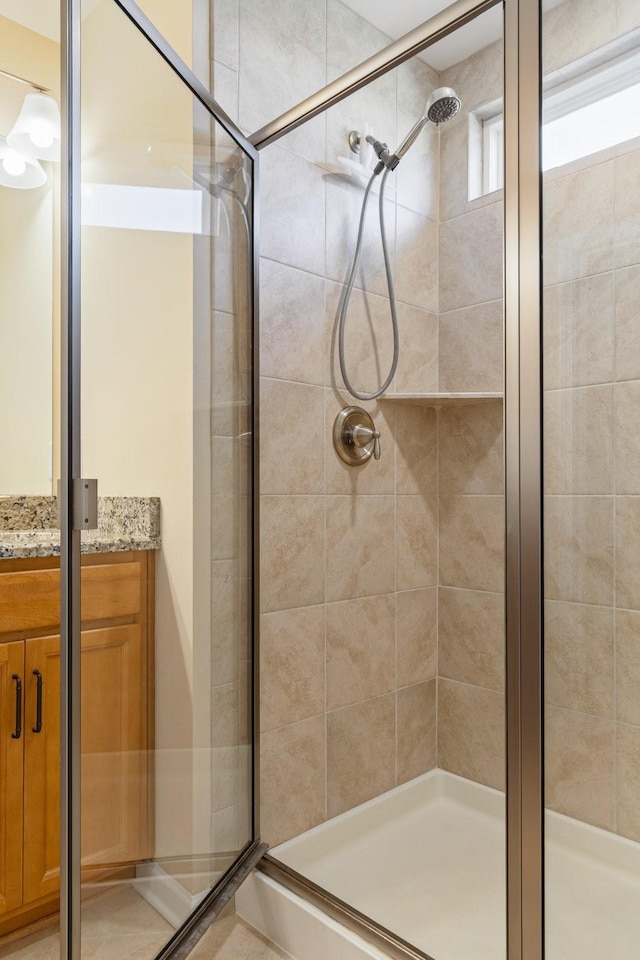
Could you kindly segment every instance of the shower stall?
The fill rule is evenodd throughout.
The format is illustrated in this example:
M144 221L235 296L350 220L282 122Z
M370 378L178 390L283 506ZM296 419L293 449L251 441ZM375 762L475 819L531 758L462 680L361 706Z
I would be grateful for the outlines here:
M294 955L433 957L633 957L637 920L637 734L627 698L635 687L633 584L637 466L628 438L633 421L633 246L638 233L638 131L631 118L638 102L638 6L623 2L606 9L572 0L560 3L448 4L426 24L394 43L370 9L329 3L326 22L326 87L287 110L277 84L263 94L243 71L243 39L264 30L262 57L284 46L301 85L313 62L295 44L314 45L284 18L270 29L258 10L240 12L240 95L250 100L261 161L261 835L271 846L257 873L238 893L237 910ZM442 88L449 88L461 108L437 128L426 125L397 165L398 145ZM384 213L388 247L380 243L379 214L361 215L376 159L387 168L385 194L369 201ZM373 945L358 951L321 918L328 915ZM376 153L359 172L349 147L367 142ZM294 441L303 421L305 445Z
M22 80L46 50L62 64L62 86L28 75L62 105L61 165L45 169L53 196L51 267L62 308L52 310L52 477L59 479L60 540L52 536L55 491L50 481L0 481L0 599L38 584L61 615L31 624L0 616L3 739L0 764L0 956L57 954L58 932L46 927L59 901L59 956L184 957L235 895L236 912L299 960L370 958L554 960L637 957L640 880L640 327L640 6L633 0L432 0L402 18L362 0L213 0L209 10L145 0L65 0L58 52L44 43L48 31L0 8L0 82ZM2 168L0 202L17 204L9 170ZM9 54L34 50L20 70Z

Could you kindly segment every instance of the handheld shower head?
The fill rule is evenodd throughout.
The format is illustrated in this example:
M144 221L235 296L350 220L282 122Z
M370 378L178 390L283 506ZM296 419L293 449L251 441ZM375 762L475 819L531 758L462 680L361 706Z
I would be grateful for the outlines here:
M460 109L461 105L461 100L452 88L445 87L436 89L430 96L427 101L425 108L425 115L427 119L437 125L445 122L454 117Z
M417 122L398 148L395 153L395 158L401 159L413 144L428 122L433 122L436 126L454 117L458 112L461 106L461 100L452 88L443 87L433 91L427 101L423 115Z

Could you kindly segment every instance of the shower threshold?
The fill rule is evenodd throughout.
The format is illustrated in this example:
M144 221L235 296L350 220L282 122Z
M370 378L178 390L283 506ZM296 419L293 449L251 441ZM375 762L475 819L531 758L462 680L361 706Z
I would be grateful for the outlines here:
M505 825L504 794L440 770L434 770L272 849L270 855L436 960L497 960L505 957ZM546 816L547 960L598 960L607 955L619 960L637 960L640 937L640 844L550 811ZM386 953L369 944L263 873L255 873L237 895L237 912L299 960L354 960L385 957Z

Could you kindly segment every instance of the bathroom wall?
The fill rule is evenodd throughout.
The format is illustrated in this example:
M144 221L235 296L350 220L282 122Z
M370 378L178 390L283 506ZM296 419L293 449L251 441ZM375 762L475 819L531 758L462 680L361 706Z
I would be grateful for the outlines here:
M139 7L189 67L193 67L196 55L193 42L197 18L202 15L202 11L207 11L206 19L203 25L206 35L209 16L207 10L208 2L203 4L201 0L140 0Z
M637 429L640 410L635 306L640 294L640 204L640 144L635 141L546 173L544 194L545 296L544 300L546 649L546 803L551 809L640 840L637 769L640 758L640 715L636 708L640 692L640 595L637 548L640 527ZM500 548L504 528L501 503L501 434L497 410L488 405L441 412L439 422L440 488L458 486L469 498L452 511L441 493L440 516L438 766L493 786L503 785L503 684L504 668ZM440 184L440 389L479 389L484 385L465 379L463 369L443 371L446 338L453 332L461 288L488 301L497 287L482 288L488 265L478 254L500 242L501 193L468 203L466 123L443 129L441 167L448 172ZM544 72L553 71L640 25L640 16L631 4L597 5L571 0L545 14ZM500 54L497 49L484 52L442 74L441 82L458 87L468 107L500 96ZM482 358L481 369L498 372L494 325L487 339L487 311L501 308L498 299L469 313L470 324L455 344L464 368L472 352ZM481 351L493 340L490 358Z
M337 306L353 243L360 191L335 175L335 157L345 152L347 131L367 121L391 143L404 134L433 85L452 85L464 99L461 115L409 154L398 172L398 196L389 193L389 222L395 226L396 285L401 305L401 361L395 391L502 391L502 193L468 201L468 111L502 94L502 47L498 43L437 76L419 62L404 67L262 152L261 362L262 370L262 834L274 844L436 765L495 787L504 787L504 525L502 405L499 401L438 410L389 401L369 405L383 433L383 459L358 471L342 466L330 446L333 418L348 397L340 392L333 330ZM637 406L632 319L637 244L637 156L632 145L547 175L546 292L547 516L547 801L551 808L635 837L640 831L631 769L640 755L636 712L634 536L637 483L633 435ZM336 1L310 5L226 0L215 5L213 63L216 97L250 132L385 44L387 40ZM373 217L351 314L346 348L357 384L364 388L387 370L390 354L385 293ZM546 14L549 70L636 25L629 12L595 7L583 31L573 30L581 6L570 0ZM408 743L421 746L409 763L405 758Z
M49 179L43 186L34 190L22 190L0 187L0 358L0 408L3 412L0 422L0 494L51 494L51 449L53 425L52 403L54 299L54 178L57 173L55 164L45 164ZM6 18L0 17L0 67L5 71L29 78L48 87L58 96L59 80L59 44ZM28 88L9 79L0 79L0 135L6 137L18 116Z
M637 140L548 173L544 179L545 288L546 696L547 805L559 811L640 841L638 774L640 755L640 596L639 561L640 502L639 437L640 411L640 365L637 306L640 294L640 144ZM640 26L638 4L588 5L570 0L546 17L544 57L545 71L553 70Z
M261 154L261 509L262 835L275 844L429 769L435 764L436 589L437 577L436 421L434 411L390 402L368 404L382 433L382 458L356 470L343 465L332 448L334 416L351 401L340 390L333 330L335 315L355 237L362 188L335 175L337 156L348 154L347 133L367 122L393 145L415 122L437 77L422 63L413 63L388 76ZM216 94L227 109L237 102L240 126L251 131L389 42L386 38L335 0L297 4L248 2L216 4L214 27ZM437 139L431 131L415 148L399 174L397 203L390 185L387 214L399 305L401 362L395 384L397 390L426 392L437 387ZM347 351L354 379L362 389L372 389L386 373L391 357L390 322L373 203L362 265L350 312Z
M497 788L504 788L504 513L503 406L500 401L484 401L476 405L440 408L438 419L439 479L438 705L438 767ZM441 130L439 337L439 386L441 391L503 392L503 191L468 201L468 142L469 112L503 94L503 42L497 42L440 74L441 84L455 88L462 99L462 111Z

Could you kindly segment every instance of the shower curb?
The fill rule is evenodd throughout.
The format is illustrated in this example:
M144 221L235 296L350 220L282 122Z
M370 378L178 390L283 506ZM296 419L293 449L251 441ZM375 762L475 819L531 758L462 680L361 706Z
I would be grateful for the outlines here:
M389 960L387 955L328 916L323 912L287 889L263 873L255 871L236 893L236 912L243 919L297 960L326 960L330 957L334 960Z

